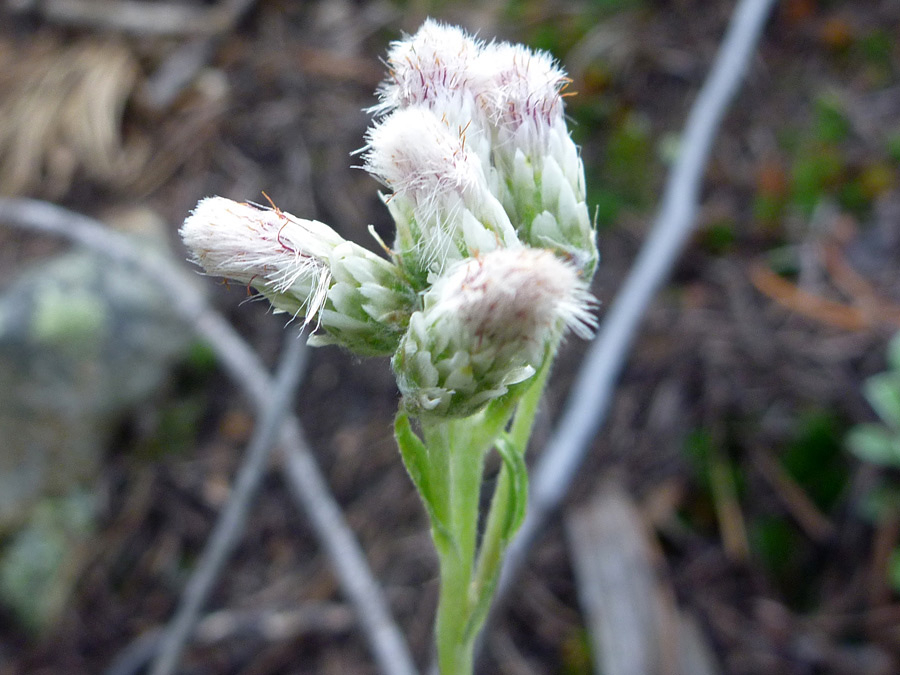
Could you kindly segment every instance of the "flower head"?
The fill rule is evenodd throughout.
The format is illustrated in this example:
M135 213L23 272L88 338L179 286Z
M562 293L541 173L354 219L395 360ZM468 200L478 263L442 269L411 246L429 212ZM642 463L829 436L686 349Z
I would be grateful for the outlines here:
M470 415L507 391L508 387L531 377L540 366L549 347L568 329L581 336L591 335L595 320L590 311L593 301L578 271L548 251L539 249L501 249L456 263L424 296L424 308L412 315L408 331L394 357L393 364L407 407L419 414L455 417Z
M485 181L480 160L466 149L466 129L452 127L447 121L432 114L422 107L416 106L399 110L369 129L366 136L367 144L364 150L365 169L396 194L406 196L423 205L435 202L451 193L462 195L473 188L477 189Z
M200 201L179 231L194 260L209 274L232 279L257 289L270 301L276 310L304 316L304 323L314 322L326 332L312 337L314 343L337 343L363 355L391 354L395 351L415 304L415 295L394 264L341 237L324 223L301 219L275 208L270 209L214 196Z
M548 130L561 124L564 128L562 91L569 81L565 73L547 52L533 51L522 45L501 42L488 44L480 51L477 63L478 100L493 126L498 130L499 144L527 145L533 154L545 145Z
M437 116L425 106L418 105L397 110L369 130L364 155L364 168L392 190L388 203L397 224L395 251L401 263L408 267L412 276L425 282L432 273L440 273L452 261L501 246L514 246L519 244L515 230L502 206L489 187L481 159L467 147L467 129L453 126L446 120Z
M478 54L480 44L458 27L427 19L415 34L394 42L388 52L387 63L390 69L390 76L379 89L380 104L373 108L373 112L384 113L399 108L420 104L433 105L456 95L465 96L469 90L473 64Z
M320 308L331 280L331 273L325 261L333 248L345 240L321 222L297 218L282 211L234 201L220 197L211 197L200 201L180 229L180 233L195 262L211 275L225 277L254 287L267 295L277 309L295 314L304 310L307 323Z
M598 260L594 232L585 201L584 173L577 147L569 136L563 113L564 71L550 55L507 43L485 44L458 28L429 20L414 34L392 44L387 56L391 77L379 88L380 103L372 109L382 117L367 131L363 167L391 191L384 199L398 228L388 261L343 238L326 225L280 211L216 197L202 200L180 230L197 263L211 274L232 278L260 290L277 309L314 322L323 330L311 338L312 343L338 343L360 354L394 354L393 363L407 406L421 413L449 416L468 415L534 373L557 338L567 330L586 336L593 326L587 286Z

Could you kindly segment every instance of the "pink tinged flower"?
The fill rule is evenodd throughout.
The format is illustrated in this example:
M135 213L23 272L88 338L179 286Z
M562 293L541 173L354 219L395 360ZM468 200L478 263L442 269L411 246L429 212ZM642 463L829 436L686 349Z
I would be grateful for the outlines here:
M373 112L380 114L399 108L420 104L439 107L446 99L469 92L472 67L480 48L480 43L459 28L428 19L416 33L392 44L388 53L387 62L391 75L379 90L380 104L373 108Z
M421 107L400 109L368 130L364 152L364 168L396 194L408 196L420 204L425 204L430 200L440 200L444 195L455 194L460 195L484 182L482 166L478 157L466 149L466 127L453 128L451 124Z
M517 235L508 215L489 187L481 158L468 145L468 128L456 126L427 108L419 105L396 111L368 130L363 167L394 192L387 201L397 223L396 251L402 260L413 259L410 263L415 275L443 270L447 263L464 256L493 249L500 245L511 246L518 245Z
M517 342L524 344L544 344L554 331L571 331L583 338L591 337L596 322L591 310L594 302L577 270L547 250L529 248L497 249L481 257L470 258L455 266L434 284L425 300L435 312L454 318L476 343L507 344Z
M536 148L546 143L550 129L564 129L563 106L563 91L570 80L552 56L544 52L533 51L524 46L507 43L491 43L481 50L477 64L478 98L492 124L498 129L501 143L513 139Z
M457 417L473 414L492 400L506 393L509 387L530 378L541 365L547 353L563 333L570 330L580 336L590 337L596 322L591 310L595 303L578 271L548 250L527 248L501 249L456 263L424 294L424 308L411 316L409 327L392 362L406 406L415 414Z
M271 209L218 197L210 197L200 201L180 229L180 233L195 262L210 275L225 277L256 288L266 295L277 309L295 314L304 312L306 323L314 317L324 302L331 280L331 274L327 261L330 252L344 240L328 226L317 221L301 219L275 208Z

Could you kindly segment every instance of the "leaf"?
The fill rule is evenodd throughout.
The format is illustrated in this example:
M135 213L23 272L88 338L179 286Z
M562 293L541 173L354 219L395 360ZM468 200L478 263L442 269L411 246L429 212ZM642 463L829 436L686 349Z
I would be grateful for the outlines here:
M497 440L496 447L502 459L510 481L510 487L506 518L504 523L502 539L504 543L509 541L519 529L526 515L528 492L528 478L527 469L522 452L518 451L505 435Z
M866 398L885 423L896 429L900 429L900 380L895 373L884 373L868 378L864 385L864 391Z
M501 559L509 542L518 530L525 517L527 506L528 483L527 468L523 456L505 434L497 439L496 446L504 464L505 476L501 475L501 480L508 480L509 489L500 537L499 559ZM501 569L500 565L486 578L480 588L464 632L464 641L467 642L474 639L484 622L491 604Z
M900 444L897 437L881 426L872 424L857 426L850 431L847 438L848 445L853 453L862 460L889 466L900 467Z
M895 592L900 591L900 547L895 547L889 558L887 573L889 583Z
M400 411L395 420L395 437L405 466L424 504L430 520L436 544L446 544L453 545L453 538L448 527L447 514L448 506L434 484L430 457L426 446L411 428L408 415Z

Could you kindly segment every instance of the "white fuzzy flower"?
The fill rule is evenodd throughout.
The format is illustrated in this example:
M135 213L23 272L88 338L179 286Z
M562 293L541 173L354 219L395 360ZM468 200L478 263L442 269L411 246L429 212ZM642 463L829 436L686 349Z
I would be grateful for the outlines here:
M535 52L522 45L502 42L486 45L481 50L474 67L477 75L472 78L478 89L477 98L498 134L498 143L526 147L532 154L544 148L549 130L553 128L564 128L562 91L570 80L552 56L542 51Z
M428 18L415 34L393 43L388 52L387 63L390 70L389 78L379 89L380 104L372 109L376 113L384 113L399 108L420 104L433 106L457 95L464 96L469 89L472 67L481 45L460 28L440 23Z
M411 315L409 327L393 360L394 369L407 406L416 413L453 417L470 415L507 391L508 387L531 377L541 365L547 349L566 329L584 337L590 336L596 323L591 311L594 303L579 272L546 249L497 249L487 254L458 262L424 294L424 309Z
M363 355L387 355L395 352L416 303L415 294L394 264L345 239L321 222L301 219L277 209L270 209L213 196L201 201L186 220L180 232L195 261L209 274L235 280L259 290L277 310L304 316L306 324L314 320L324 332L309 339L313 344L336 343Z
M466 128L452 128L448 122L431 113L424 107L416 106L398 110L368 130L364 152L365 168L396 194L405 195L426 206L429 200L436 201L450 194L462 195L473 188L477 189L485 180L479 158L466 149Z
M322 222L300 219L274 208L270 209L219 197L210 197L200 201L180 229L180 233L194 260L210 275L225 277L256 288L268 296L277 309L297 314L303 309L307 323L322 306L331 280L331 274L326 261L331 250L345 240Z
M468 128L456 127L424 106L418 105L396 111L368 130L363 167L394 192L387 201L397 225L396 254L411 265L414 275L424 281L432 273L441 271L452 261L501 246L517 246L518 238L508 215L489 187L480 157L469 149L467 141Z

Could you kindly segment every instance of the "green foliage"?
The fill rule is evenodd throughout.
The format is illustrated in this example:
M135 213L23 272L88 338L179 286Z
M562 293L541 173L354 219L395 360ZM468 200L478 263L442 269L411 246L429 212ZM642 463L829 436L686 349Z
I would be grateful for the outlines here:
M736 492L741 492L745 482L740 468L716 442L711 432L705 429L697 429L688 434L685 443L685 450L694 468L695 475L702 489L707 492L712 492L714 479L713 472L725 468L728 478L736 487Z
M890 133L885 140L886 150L889 157L894 163L900 164L900 128L897 128Z
M816 142L806 145L800 149L794 159L791 171L791 189L792 201L805 215L810 215L822 197L835 192L839 185L844 171L844 159L838 149L829 143Z
M209 407L210 387L210 377L218 366L215 353L205 341L196 340L188 346L186 358L175 371L172 395L162 402L155 411L154 424L136 445L134 455L153 462L169 455L186 454L194 448L202 419Z
M602 20L621 12L637 10L646 5L646 0L593 0L583 6L576 12L547 12L547 4L541 0L509 0L505 7L505 14L508 21L530 26L530 31L521 36L524 42L534 48L545 50L561 57Z
M893 549L888 561L888 580L893 589L900 589L900 547Z
M212 372L218 365L218 361L215 350L206 342L201 340L195 340L189 347L186 362L191 371L199 375L204 377Z
M754 519L751 525L749 534L752 548L770 575L783 584L796 570L796 557L795 552L801 548L802 543L798 532L785 519L772 516L765 516Z
M157 413L155 426L150 434L137 445L135 454L143 459L155 461L169 455L186 455L195 447L200 421L208 408L207 393L198 392L189 395L181 396L163 404Z
M816 552L805 535L790 518L768 514L754 517L749 523L748 534L753 555L765 572L767 578L777 589L781 600L797 612L807 612L815 608L821 580L819 567L816 563Z
M724 499L739 499L744 492L746 481L739 463L732 459L712 433L706 429L696 429L689 433L685 440L684 450L692 469L693 476L698 488L693 500L686 504L681 515L689 526L699 531L712 535L718 529L717 510L717 503Z
M848 474L842 443L844 429L839 419L833 414L826 411L815 411L800 417L795 435L781 457L781 462L785 469L819 508L826 512L833 508L846 486Z
M874 79L879 83L890 78L893 68L893 59L896 40L889 30L882 29L875 29L861 38L858 42L858 51L867 64Z
M752 207L755 220L767 225L771 225L777 223L783 215L786 201L781 195L757 194L754 198Z
M854 427L846 437L847 446L859 459L887 467L900 468L900 333L889 342L887 358L888 370L870 378L863 384L863 392L879 419L878 423L861 424ZM900 486L892 483L881 486L868 495L863 505L864 513L873 520L894 519L900 514ZM888 581L895 590L900 592L900 546L892 552L888 565Z
M884 154L852 160L844 149L852 128L841 99L827 93L818 97L814 103L810 125L800 130L785 130L780 136L781 146L790 156L790 183L786 203L780 195L771 195L760 191L756 196L753 209L759 219L768 222L781 217L785 203L791 204L807 217L823 199L835 200L844 210L863 217L870 208L873 201L896 184L896 167L890 162L900 162L900 132L885 139Z
M791 439L780 454L780 463L783 469L822 512L828 513L833 511L846 488L849 474L842 448L843 424L837 416L827 411L814 411L798 416ZM777 510L766 509L761 513L753 514L749 519L748 530L751 549L782 597L792 607L804 612L814 606L820 579L816 563L817 549L791 517Z
M849 134L850 128L850 123L845 113L840 99L833 96L822 96L815 101L815 112L813 133L815 138L822 143L838 143L845 140Z
M579 123L573 129L576 140L581 136L588 136L599 123L612 128L602 152L602 158L595 159L588 154L584 156L586 176L588 186L587 203L596 210L598 227L612 226L623 209L646 209L652 202L652 191L656 154L649 121L641 115L630 112L616 114L608 107L600 103L594 103L583 106L572 106L572 114ZM580 142L588 142L586 137Z
M562 644L560 659L560 675L591 675L594 671L590 635L586 629L582 628L577 631L569 634Z
M700 244L710 253L714 255L723 255L732 250L736 240L736 235L733 221L719 221L709 225L699 233Z
M858 425L851 430L847 437L847 443L851 451L863 460L891 467L900 468L900 334L890 342L888 353L888 362L889 370L868 379L863 386L863 393L880 419L879 423Z

